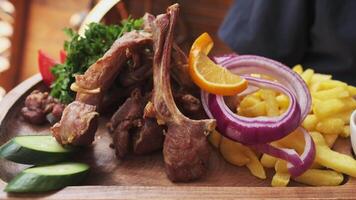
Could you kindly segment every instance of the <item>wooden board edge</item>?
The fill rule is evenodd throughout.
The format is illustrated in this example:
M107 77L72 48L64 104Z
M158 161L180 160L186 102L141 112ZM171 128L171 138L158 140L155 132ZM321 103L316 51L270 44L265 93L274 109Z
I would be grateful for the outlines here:
M0 198L16 199L23 198L60 199L118 199L116 200L125 199L203 199L285 199L355 199L354 192L352 187L310 187L306 188L296 187L279 188L261 187L193 187L181 186L177 187L147 186L83 186L81 187L68 187L62 190L55 192L43 194L7 194L3 192L0 192Z
M5 118L8 112L17 101L28 91L35 86L41 81L42 81L42 78L40 74L37 74L33 76L24 81L14 88L4 96L4 97L0 102L0 127L1 127L2 122Z

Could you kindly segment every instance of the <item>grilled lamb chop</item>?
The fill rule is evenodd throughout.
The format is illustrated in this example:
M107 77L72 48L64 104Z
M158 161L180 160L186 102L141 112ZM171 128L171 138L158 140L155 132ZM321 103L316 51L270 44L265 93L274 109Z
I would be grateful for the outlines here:
M186 117L180 112L175 103L172 94L169 71L173 39L174 25L175 25L178 12L178 3L168 8L167 14L163 15L159 15L155 21L153 30L154 46L154 62L153 66L154 82L154 86L152 100L157 120L164 123L167 127L167 131L165 137L163 152L166 171L168 178L173 181L178 181L185 182L200 178L206 173L208 165L209 155L209 146L206 136L215 129L215 120L192 120Z
M97 117L86 118L82 115L78 115L74 111L78 109L77 106L88 107L91 105L95 108L92 112L92 114L100 108L104 94L112 84L122 68L123 64L131 57L151 43L151 35L146 32L131 31L118 38L107 52L97 62L90 66L88 70L82 75L77 75L75 85L77 89L76 101L71 103L65 109L66 117L76 117L77 120L73 121L66 120L63 116L60 121L61 122L55 124L51 129L52 133L61 144L90 145L94 139L94 135L96 131ZM72 129L68 133L68 128ZM88 126L89 124L93 126Z

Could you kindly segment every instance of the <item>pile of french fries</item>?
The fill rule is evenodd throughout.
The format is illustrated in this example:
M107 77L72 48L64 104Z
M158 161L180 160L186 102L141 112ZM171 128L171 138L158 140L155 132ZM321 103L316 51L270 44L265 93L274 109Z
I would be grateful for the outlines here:
M288 171L286 161L271 156L266 154L262 155L248 147L224 137L217 132L210 135L209 139L213 146L217 148L226 161L237 166L246 166L253 175L261 179L266 179L266 175L265 168L274 168L275 173L272 179L271 185L276 187L287 186L291 178L295 181L301 183L314 186L334 186L342 184L344 179L344 174L354 177L356 177L356 160L351 156L337 152L332 149L336 140L340 137L347 138L350 136L350 130L349 121L352 111L356 109L356 87L348 85L342 81L332 80L332 75L319 74L310 69L303 70L302 65L297 65L292 69L302 77L307 84L312 96L312 109L301 125L311 134L316 146L316 156L312 168L308 170L303 174L298 177L292 178ZM277 116L285 112L289 105L289 101L288 97L275 91L265 89L261 89L256 92L242 98L236 110L237 114L248 117L269 116ZM289 148L295 149L300 154L303 152L305 143L303 135L300 131L295 131L283 139L271 143L276 147Z

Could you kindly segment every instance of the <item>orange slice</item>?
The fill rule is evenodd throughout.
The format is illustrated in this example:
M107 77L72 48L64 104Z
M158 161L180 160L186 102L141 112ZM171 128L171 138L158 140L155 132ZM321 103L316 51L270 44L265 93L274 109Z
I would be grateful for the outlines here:
M192 79L200 88L210 93L227 96L234 95L241 92L247 88L247 81L241 77L232 73L228 70L214 63L207 55L213 47L213 42L211 38L207 33L203 33L193 44L189 56L189 72Z

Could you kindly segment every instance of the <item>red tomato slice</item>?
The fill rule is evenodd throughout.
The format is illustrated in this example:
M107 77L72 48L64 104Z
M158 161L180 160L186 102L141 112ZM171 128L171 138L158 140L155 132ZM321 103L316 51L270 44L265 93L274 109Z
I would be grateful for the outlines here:
M59 63L41 50L39 50L38 53L38 61L40 74L42 75L43 82L48 86L52 85L51 84L55 79L54 75L51 72L51 68L57 64Z

